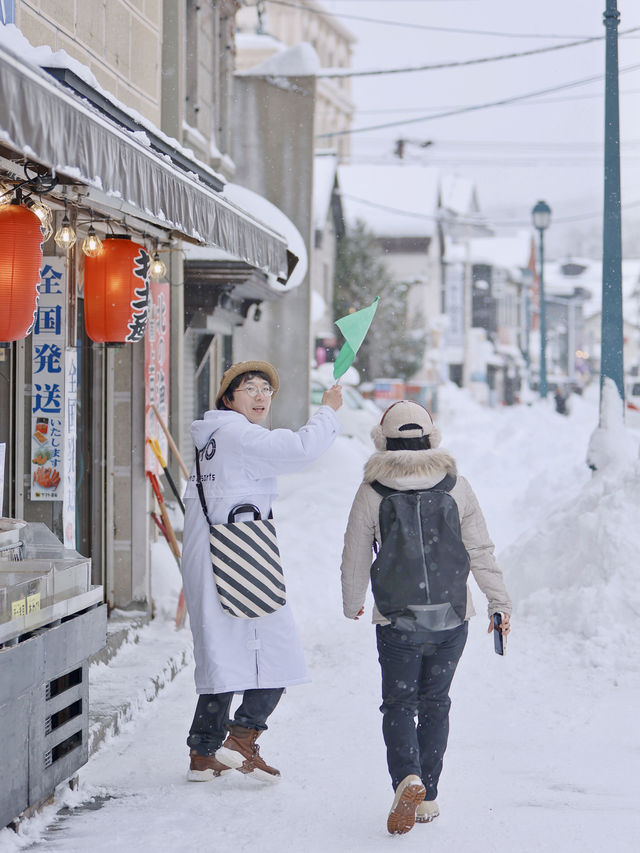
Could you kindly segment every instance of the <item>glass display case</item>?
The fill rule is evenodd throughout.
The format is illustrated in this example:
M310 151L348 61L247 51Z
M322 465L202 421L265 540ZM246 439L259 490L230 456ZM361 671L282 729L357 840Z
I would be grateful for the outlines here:
M44 524L18 522L10 532L10 540L0 552L0 645L37 628L59 620L102 601L102 586L91 586L91 560L72 550L66 548ZM3 518L5 531L10 527Z

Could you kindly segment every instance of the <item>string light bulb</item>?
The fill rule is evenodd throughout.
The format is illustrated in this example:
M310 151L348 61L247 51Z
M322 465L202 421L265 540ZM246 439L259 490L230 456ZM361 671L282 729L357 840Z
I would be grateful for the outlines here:
M92 225L91 225L85 238L82 243L82 252L88 257L97 257L101 252L103 247L102 242L96 233Z
M149 272L150 277L154 280L161 280L165 278L167 274L167 268L164 262L160 259L157 249L153 256Z
M51 224L52 218L52 209L40 201L36 201L30 198L25 201L25 204L30 210L37 215L44 228L47 224Z
M12 199L12 195L13 188L11 185L0 183L0 207L11 204Z
M61 226L56 233L54 239L59 248L69 251L75 244L77 239L76 233L71 224L65 211Z

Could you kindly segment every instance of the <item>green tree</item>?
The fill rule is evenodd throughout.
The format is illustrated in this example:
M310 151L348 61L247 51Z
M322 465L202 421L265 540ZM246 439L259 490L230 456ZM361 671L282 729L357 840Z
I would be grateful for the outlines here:
M407 380L421 365L427 336L419 316L415 316L408 323L407 301L410 287L408 283L395 281L385 266L375 236L360 220L353 229L348 230L338 242L334 292L334 317L341 317L354 310L359 310L369 305L379 295L380 301L372 325L354 363L361 375L362 381L371 381L380 377L396 377Z

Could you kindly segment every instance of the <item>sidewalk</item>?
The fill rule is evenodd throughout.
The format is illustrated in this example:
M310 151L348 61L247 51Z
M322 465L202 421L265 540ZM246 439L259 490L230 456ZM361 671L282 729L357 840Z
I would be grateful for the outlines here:
M123 724L133 718L145 704L154 700L163 689L192 660L192 637L188 626L176 631L174 622L162 614L150 622L144 612L113 611L107 625L107 647L92 660L89 671L89 728L88 743L90 759L109 737L119 734Z

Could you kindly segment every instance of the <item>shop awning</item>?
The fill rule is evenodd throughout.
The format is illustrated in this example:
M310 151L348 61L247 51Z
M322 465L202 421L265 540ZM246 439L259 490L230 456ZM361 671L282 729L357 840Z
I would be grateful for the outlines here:
M194 161L192 170L184 153L180 151L180 166L166 153L154 149L147 133L127 131L86 101L71 92L40 68L26 62L0 44L0 145L59 174L90 187L112 202L113 207L191 241L218 247L283 281L288 278L287 242L280 234L216 192L196 173L203 168Z

